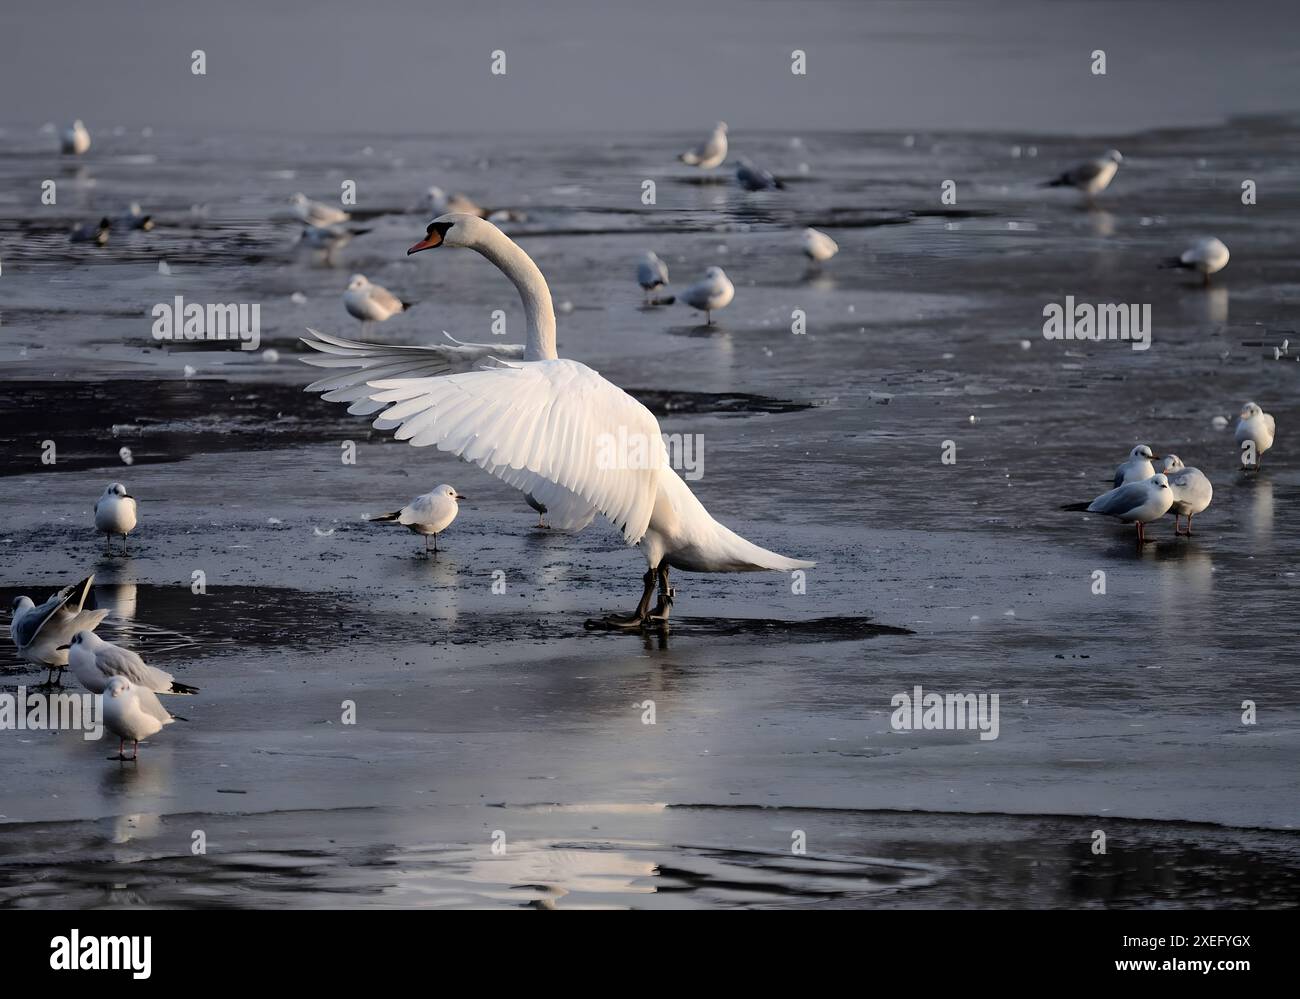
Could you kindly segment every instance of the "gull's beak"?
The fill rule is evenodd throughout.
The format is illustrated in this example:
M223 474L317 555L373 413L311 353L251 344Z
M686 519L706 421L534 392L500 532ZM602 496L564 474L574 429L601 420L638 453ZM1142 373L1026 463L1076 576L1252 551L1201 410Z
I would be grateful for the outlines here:
M459 501L469 499L462 494L456 493L455 498Z
M440 246L442 242L442 234L435 230L424 239L411 246L407 251L407 255Z
M56 647L56 651L69 651L71 646L69 645L62 645Z

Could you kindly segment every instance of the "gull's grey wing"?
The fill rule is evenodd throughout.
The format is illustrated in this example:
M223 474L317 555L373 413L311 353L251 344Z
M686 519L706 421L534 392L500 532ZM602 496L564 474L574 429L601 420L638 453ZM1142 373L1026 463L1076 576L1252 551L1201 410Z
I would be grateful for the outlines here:
M390 311L399 312L403 311L404 307L402 302L386 288L377 285L372 287L371 292L371 297L382 307Z
M1074 168L1065 174L1065 180L1074 185L1084 184L1094 179L1102 172L1104 165L1101 161L1090 161Z
M150 691L169 691L174 677L161 670L147 665L135 652L115 646L107 646L96 650L95 656L96 665L107 677L120 676L124 677L137 687Z
M174 719L164 707L154 692L146 688L141 688L137 686L135 691L139 705L144 712L154 717L165 725L171 723Z
M1144 483L1136 482L1112 490L1096 498L1088 507L1087 511L1117 517L1122 517L1145 504L1149 498L1147 489Z
M74 617L81 611L90 593L93 575L77 583L65 587L49 597L43 604L32 608L14 620L12 627L14 640L20 649L26 648L31 645L48 622L57 616L67 607L67 616Z

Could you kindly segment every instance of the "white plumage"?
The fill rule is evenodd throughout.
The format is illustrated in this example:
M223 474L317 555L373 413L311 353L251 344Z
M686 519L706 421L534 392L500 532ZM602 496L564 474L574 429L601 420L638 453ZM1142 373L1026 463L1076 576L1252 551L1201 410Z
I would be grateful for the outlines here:
M725 161L728 152L727 127L726 122L718 122L710 135L704 142L679 156L681 162L704 169L713 169Z
M1113 486L1117 488L1129 482L1141 481L1149 478L1157 472L1152 463L1157 457L1148 445L1142 444L1134 447L1130 452L1127 460L1116 467L1113 479Z
M94 521L97 532L104 533L109 540L114 536L123 536L123 552L126 553L126 538L137 526L137 504L135 498L126 493L126 488L120 481L108 485L94 507Z
M801 241L804 253L812 260L816 262L823 262L835 256L839 250L838 244L828 235L814 228L809 227L803 230Z
M300 192L292 196L291 201L299 218L308 225L319 228L327 228L349 220L352 215L337 208L309 199Z
M361 274L354 274L350 279L343 298L346 311L352 316L365 322L371 321L382 322L404 311L405 307L404 303L387 289L382 286L374 284Z
M1253 467L1258 466L1261 456L1273 446L1276 433L1276 424L1273 416L1264 412L1256 403L1247 401L1243 406L1235 430L1235 439L1242 452L1242 462ZM1250 448L1241 447L1248 442L1252 444ZM1251 461L1250 451L1253 451L1253 461Z
M72 125L65 128L61 134L61 149L64 154L81 155L87 152L91 144L91 136L79 118Z
M615 524L629 544L639 543L650 567L637 613L619 624L637 624L645 619L656 578L660 584L660 603L653 616L665 618L673 596L666 579L670 567L699 571L790 570L809 567L814 563L785 557L748 542L714 520L670 467L657 419L642 404L580 362L560 359L555 354L555 319L549 289L537 265L495 226L474 216L453 214L436 219L410 253L442 245L473 248L501 268L519 290L527 319L527 342L521 360L507 359L480 344L457 357L443 347L421 348L415 355L315 334L304 341L343 365L350 358L355 369L350 380L340 375L326 381L336 398L356 400L361 385L372 402L389 407L373 421L377 429L395 429L397 438L456 454L542 502L556 518L580 527L599 511ZM409 364L408 377L374 379L374 369ZM472 368L445 374L461 363Z
M67 655L70 670L84 687L94 693L103 693L113 677L123 677L136 686L155 693L172 694L193 694L198 689L178 682L171 674L146 664L141 657L134 652L106 641L87 630L80 630L72 639Z
M428 493L416 497L400 510L371 518L376 522L393 522L408 527L412 532L426 537L426 549L428 537L433 537L436 551L436 537L448 527L458 514L458 500L465 498L458 494L452 486L444 483Z
M127 758L124 754L124 747L120 743L118 759L133 759L138 757L138 741L151 737L176 720L166 710L153 692L145 688L136 686L124 677L116 676L109 681L104 691L103 702L103 719L105 727L123 741L130 739L134 744L134 756Z
M68 644L79 630L93 631L109 613L106 609L89 610L84 607L91 594L94 575L77 583L63 588L39 605L35 605L30 597L20 596L13 601L10 629L12 639L21 658L29 662L52 669L61 668L69 663Z
M703 279L685 288L680 294L680 300L695 309L706 312L706 323L712 324L711 312L724 308L733 300L735 292L734 286L721 267L712 266L706 269Z

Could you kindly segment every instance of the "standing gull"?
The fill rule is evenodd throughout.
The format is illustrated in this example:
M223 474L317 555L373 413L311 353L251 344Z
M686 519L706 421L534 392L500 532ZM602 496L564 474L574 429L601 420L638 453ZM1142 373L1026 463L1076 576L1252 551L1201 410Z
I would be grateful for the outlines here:
M681 162L703 169L713 169L724 161L728 153L727 126L726 122L718 122L709 137L701 144L679 156Z
M1159 458L1148 445L1143 444L1135 446L1130 452L1128 459L1116 467L1113 479L1113 486L1117 488L1129 482L1141 481L1149 478L1154 475L1156 470L1153 466L1153 461Z
M80 630L73 637L70 645L66 646L69 668L83 686L93 693L103 693L111 680L118 676L128 679L136 686L155 693L168 694L196 694L198 688L176 681L172 675L160 669L148 665L134 652L104 640L88 630Z
M1156 474L1150 478L1139 482L1131 482L1109 491L1098 497L1087 507L1087 511L1114 517L1126 523L1136 524L1138 544L1145 544L1144 525L1163 516L1170 510L1174 500L1167 477L1163 474Z
M137 506L135 498L128 494L124 485L118 481L109 484L94 507L94 519L97 532L105 533L110 544L113 536L119 535L123 536L123 555L127 554L127 535L134 530L137 524Z
M91 594L94 575L63 588L38 606L26 595L15 598L12 605L11 636L20 657L28 662L48 668L47 682L51 681L54 671L64 668L69 661L67 644L75 633L82 631L90 632L99 625L108 613L107 609L87 610L84 605Z
M685 304L706 313L706 325L712 325L711 311L723 309L732 301L735 292L734 286L721 267L714 266L707 268L703 279L689 286L681 292L680 298Z
M347 312L364 323L369 322L382 322L404 311L409 306L383 287L372 283L362 274L354 274L350 279L342 300Z
M1243 405L1235 431L1235 439L1241 450L1241 458L1243 466L1258 468L1263 454L1271 448L1274 442L1276 427L1274 416L1266 413L1256 403L1248 401ZM1246 448L1247 441L1251 445Z
M670 466L660 427L654 415L635 399L582 363L557 357L553 300L543 274L527 254L491 223L464 214L436 218L408 254L445 246L474 249L500 268L519 290L527 322L527 342L522 361L503 360L489 344L454 354L445 346L424 347L428 374L417 372L409 354L367 344L351 352L356 370L352 385L328 378L335 391L364 386L372 403L359 411L370 412L386 407L373 424L418 447L432 445L475 463L508 484L545 502L559 527L576 530L600 512L621 531L627 545L639 545L647 563L642 596L632 616L606 618L607 625L636 628L650 619L666 620L673 601L669 569L706 572L774 570L784 572L811 567L813 562L786 557L751 543L715 520ZM346 355L337 339L315 335L304 341L329 355L327 365ZM622 460L608 453L609 442L628 441L629 458L643 454L645 460ZM373 372L395 364L407 366L407 377L376 379ZM657 580L659 604L649 611Z
M828 235L814 228L809 227L803 230L801 240L803 252L813 261L818 263L826 261L835 256L839 250L838 244Z
M638 263L637 272L637 279L645 294L645 304L673 304L673 298L661 299L653 298L652 294L655 288L668 286L669 274L666 264L652 251L647 251Z
M119 753L113 759L132 761L138 759L138 742L158 733L165 726L176 720L162 705L155 694L146 688L137 686L123 676L116 676L109 680L103 694L103 719L105 727L120 738ZM124 743L127 738L133 740L133 756L128 758L124 753Z
M306 224L319 228L327 228L347 221L351 218L350 214L334 207L309 199L300 192L292 196L291 201L299 218Z
M65 128L61 134L61 149L64 154L81 155L87 152L91 144L91 136L81 120L77 118L72 125Z
M1168 259L1161 265L1166 268L1175 268L1195 271L1202 275L1204 285L1209 286L1210 276L1225 268L1230 258L1228 247L1215 237L1206 237L1198 240L1179 256Z
M444 484L427 493L416 497L406 506L395 512L384 514L371 518L373 522L394 522L408 527L412 532L425 536L425 549L427 552L429 536L433 538L433 553L437 553L437 536L454 521L458 513L458 501L466 498L456 492L452 486Z
M1162 457L1156 464L1157 472L1166 474L1174 501L1169 511L1175 514L1175 533L1191 536L1191 521L1193 516L1202 512L1210 505L1214 490L1207 476L1197 468L1187 467L1177 455L1169 454ZM1180 527L1180 518L1187 516L1187 526L1184 532Z
M1090 201L1092 196L1106 189L1112 181L1123 158L1119 151L1112 149L1098 158L1079 165L1048 182L1043 186L1058 187L1067 186L1079 189Z

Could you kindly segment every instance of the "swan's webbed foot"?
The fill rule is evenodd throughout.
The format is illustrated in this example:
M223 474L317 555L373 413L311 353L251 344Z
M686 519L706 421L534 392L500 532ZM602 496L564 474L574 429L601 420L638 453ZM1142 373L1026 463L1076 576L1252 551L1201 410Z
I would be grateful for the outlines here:
M644 589L640 600L635 610L630 616L616 615L609 615L599 620L589 620L584 624L588 629L595 628L605 628L634 629L642 627L646 621L650 598L654 591L657 574L653 569L647 571L643 577Z

